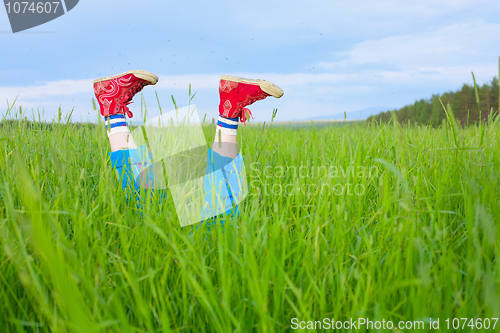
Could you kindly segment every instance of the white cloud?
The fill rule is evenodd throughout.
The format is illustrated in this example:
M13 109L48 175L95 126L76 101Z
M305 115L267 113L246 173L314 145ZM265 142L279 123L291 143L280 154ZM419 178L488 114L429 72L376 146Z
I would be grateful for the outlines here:
M355 64L380 63L394 64L404 69L422 67L431 64L450 64L463 63L468 60L483 59L486 54L484 51L492 48L491 41L496 39L500 34L500 24L491 24L477 23L455 24L439 28L433 31L384 38L379 40L366 41L359 44L350 50L339 54L347 57L348 61Z
M326 95L329 89L339 94L339 89L328 88L333 85L341 86L343 81L356 78L358 74L336 74L332 73L314 74L299 73L287 74L265 73L233 73L235 76L266 79L279 85L285 90L286 98L275 101L264 101L255 106L257 119L266 119L268 109L281 105L289 111L281 113L285 119L293 119L295 114L299 117L304 118L304 111L311 115L311 110L326 110L321 101L308 101L311 95L316 96ZM37 85L25 86L0 87L0 98L8 99L11 104L17 96L18 98L16 105L28 110L40 108L45 110L45 118L52 118L60 106L63 111L70 110L75 106L74 119L82 118L94 120L95 111L92 109L90 101L93 97L92 80L63 80L42 83ZM217 101L218 84L220 76L215 74L200 74L196 75L159 75L159 82L155 87L144 89L144 94L148 103L148 114L153 115L159 113L153 91L158 91L161 103L170 106L170 99L168 95L173 94L177 100L181 100L181 104L186 98L188 86L192 84L192 92L201 90L194 102L201 106L200 115L207 113L211 118L217 111ZM369 89L365 86L355 87L356 88L340 87L345 93ZM140 115L140 103L136 97L135 104L130 107L135 114ZM313 111L314 116L319 113ZM329 104L326 109L331 109ZM6 110L7 104L4 104Z
M355 72L363 76L366 82L373 82L378 81L384 83L419 85L431 83L433 84L454 81L458 84L471 81L471 71L474 72L479 82L488 82L497 72L497 55L491 42L500 35L500 23L491 23L476 22L472 23L459 23L437 28L436 30L388 37L377 40L370 40L359 43L349 50L335 54L345 59L332 62L321 61L316 67L329 71Z
M47 82L38 85L24 86L0 87L0 96L5 98L12 99L18 96L24 100L32 100L55 96L70 96L85 93L93 93L92 86L92 80L85 80L66 80ZM236 73L233 75L254 79L259 78L274 82L281 86L299 86L312 83L323 82L341 82L344 80L357 77L357 74L335 74L331 73L313 74L296 73L292 74L258 73ZM193 90L206 89L218 89L220 76L215 74L201 74L197 75L159 75L159 81L154 87L154 89L188 89L190 83Z
M10 99L20 96L21 98L30 100L50 96L69 96L90 91L92 91L92 80L61 80L59 81L54 81L32 86L24 86L0 87L0 96Z

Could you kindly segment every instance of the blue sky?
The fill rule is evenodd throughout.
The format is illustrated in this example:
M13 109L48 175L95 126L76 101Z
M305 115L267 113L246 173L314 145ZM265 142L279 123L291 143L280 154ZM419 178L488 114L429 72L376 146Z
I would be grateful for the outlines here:
M402 107L418 99L460 88L462 84L472 82L471 70L481 85L498 75L498 57L500 53L500 1L439 0L405 1L399 0L355 1L175 1L82 0L74 9L58 19L24 32L12 34L5 10L0 9L0 36L2 48L0 55L0 111L4 114L8 103L18 96L18 104L29 110L44 109L46 118L51 118L60 106L65 114L74 107L73 121L96 120L91 104L93 79L133 69L154 71L161 79L155 87L146 87L144 94L150 115L158 113L155 91L164 109L172 109L171 94L181 106L187 104L189 82L197 93L194 101L201 115L216 117L218 110L218 77L225 74L270 80L282 87L286 94L279 100L269 98L250 107L257 121L270 121L272 108L278 107L277 120L290 120L320 117L337 117L345 112L352 118L366 117L373 112ZM140 115L140 99L136 96L130 110Z

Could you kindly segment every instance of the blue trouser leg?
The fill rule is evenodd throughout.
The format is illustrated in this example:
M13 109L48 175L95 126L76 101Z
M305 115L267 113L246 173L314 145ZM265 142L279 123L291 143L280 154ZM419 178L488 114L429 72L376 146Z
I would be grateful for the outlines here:
M140 148L134 149L119 150L114 152L109 153L112 166L117 170L120 178L122 188L125 189L130 186L136 189L140 189L140 185L141 178L147 181L154 181L154 179L148 179L148 176L141 175L143 171L151 166L151 155L146 146L141 146Z
M220 215L225 214L231 217L239 216L238 206L241 189L241 172L243 164L243 158L240 154L234 159L222 156L209 148L207 159L207 170L205 180L205 200L208 204L202 213L208 226L215 224L220 221L223 226L224 222Z
M155 188L155 181L151 163L152 157L146 145L140 147L135 149L120 150L109 153L112 166L117 170L121 185L124 190L128 187L133 188L137 193L139 199L140 188ZM164 198L163 190L160 194L160 204Z
M214 157L214 161L218 159L217 155L223 159L221 168L223 177L226 182L228 193L228 197L232 204L232 208L228 215L235 216L239 216L238 206L241 199L242 191L241 187L243 182L242 175L242 169L244 164L243 157L239 153L235 159L228 160L215 152L211 152ZM217 166L214 166L214 170Z

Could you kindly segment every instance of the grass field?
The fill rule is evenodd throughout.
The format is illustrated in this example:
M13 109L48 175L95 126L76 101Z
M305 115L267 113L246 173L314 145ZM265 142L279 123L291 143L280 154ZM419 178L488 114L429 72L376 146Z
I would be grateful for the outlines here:
M449 123L437 129L396 124L374 125L355 123L351 125L293 129L280 127L240 126L240 144L246 165L250 193L240 208L240 218L208 231L206 227L180 228L171 200L162 206L145 199L141 209L121 190L108 158L109 145L103 126L92 125L28 123L23 119L0 124L0 301L0 332L278 332L291 330L293 317L300 321L346 320L364 318L374 321L422 321L428 331L430 322L440 318L440 330L446 330L446 318L463 318L500 318L500 277L498 231L500 216L500 118L493 118L486 124L460 129L451 118ZM206 126L206 137L210 142L215 128ZM367 331L367 325L344 331Z

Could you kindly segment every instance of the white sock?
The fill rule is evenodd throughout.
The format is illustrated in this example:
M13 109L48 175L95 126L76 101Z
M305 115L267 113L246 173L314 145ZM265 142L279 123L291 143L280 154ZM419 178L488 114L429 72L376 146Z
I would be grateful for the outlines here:
M106 132L110 141L111 149L112 152L119 150L128 149L136 149L137 146L131 134L124 115L119 114L108 117L105 117Z
M125 116L121 114L116 114L105 118L106 131L109 137L112 135L119 133L129 133L130 135L130 131L128 126L126 122Z
M237 135L238 123L238 118L226 118L219 115L217 126L217 130L216 132L220 131L222 135L223 134L228 135L232 135L236 136Z

